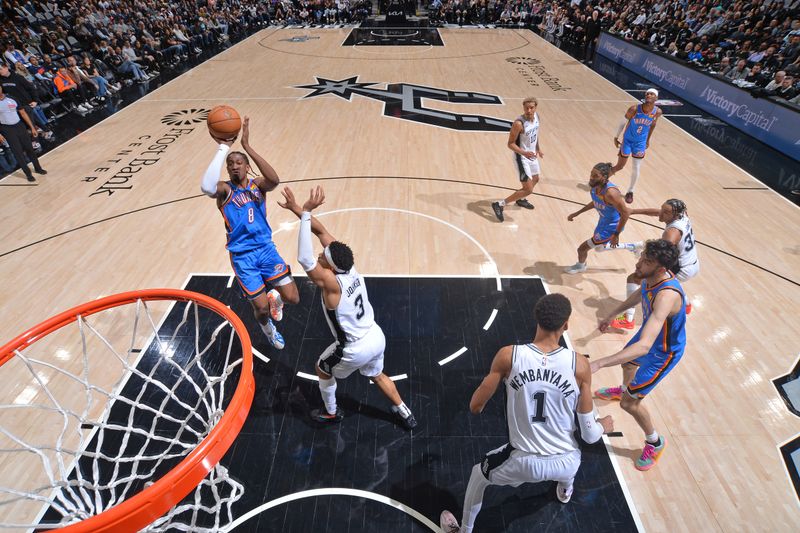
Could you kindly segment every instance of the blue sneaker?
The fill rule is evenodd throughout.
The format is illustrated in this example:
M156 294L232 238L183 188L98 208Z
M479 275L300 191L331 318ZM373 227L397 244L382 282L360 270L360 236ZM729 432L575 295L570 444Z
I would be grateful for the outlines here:
M272 320L268 318L268 322L266 325L262 325L261 327L271 345L278 350L282 350L285 346L285 342L283 336L279 333Z

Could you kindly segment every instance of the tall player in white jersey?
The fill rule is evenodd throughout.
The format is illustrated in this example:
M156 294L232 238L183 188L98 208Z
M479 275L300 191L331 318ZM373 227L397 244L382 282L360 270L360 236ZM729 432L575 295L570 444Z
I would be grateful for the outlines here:
M466 491L461 528L450 511L442 511L439 524L445 533L471 533L481 507L485 489L491 485L506 485L515 487L527 482L557 481L556 496L563 503L567 503L572 496L574 479L580 465L581 453L574 435L576 411L582 438L591 444L600 439L603 433L613 432L613 421L610 415L596 421L592 398L590 365L584 356L560 346L559 341L567 327L572 305L565 296L557 293L543 296L533 309L538 326L533 342L525 345L505 346L497 352L489 372L472 396L470 407L472 414L480 414L502 381L505 385L509 443L486 454L484 460L473 467Z
M301 209L289 187L283 189L284 201L280 206L293 212L301 220L298 242L298 260L310 279L321 289L323 310L335 340L320 356L316 365L319 386L325 408L311 411L311 418L322 423L338 422L344 417L337 405L335 394L337 386L336 380L346 378L356 370L373 381L392 403L392 409L406 429L413 429L417 424L413 415L400 396L393 381L383 373L384 352L386 341L380 326L375 322L373 309L369 301L364 278L355 270L352 250L347 245L335 239L311 212L324 203L324 192L320 186L313 189ZM324 249L318 258L314 258L311 232L318 237Z
M631 215L644 215L658 217L659 221L665 223L666 226L661 238L666 240L677 246L679 251L678 264L670 269L682 285L699 273L700 264L691 222L688 216L686 204L681 199L668 199L659 209L652 208L636 209L631 210ZM635 328L635 308L631 308L611 322L611 328L631 330ZM629 275L626 281L627 298L640 290L642 279L634 272ZM641 251L644 246L644 241L633 245L634 251ZM691 303L687 301L686 306L686 314L691 313L692 308Z
M514 152L515 164L522 187L506 198L492 203L493 211L500 222L504 221L503 209L506 205L514 202L519 206L531 210L535 207L525 198L532 193L534 187L539 181L540 168L539 159L543 158L543 153L540 148L539 137L540 120L537 111L537 100L533 97L528 97L523 102L523 114L514 121L511 128L507 144L508 148Z

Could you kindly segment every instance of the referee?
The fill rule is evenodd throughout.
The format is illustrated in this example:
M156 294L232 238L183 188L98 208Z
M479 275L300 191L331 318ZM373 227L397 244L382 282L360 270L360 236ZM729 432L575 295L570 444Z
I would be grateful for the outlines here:
M35 138L38 134L28 115L23 109L19 108L17 102L4 94L0 85L0 142L7 141L11 150L19 165L25 174L29 182L36 181L26 162L26 154L33 164L35 173L44 175L48 173L41 166L32 146L31 135ZM25 124L30 128L30 136Z

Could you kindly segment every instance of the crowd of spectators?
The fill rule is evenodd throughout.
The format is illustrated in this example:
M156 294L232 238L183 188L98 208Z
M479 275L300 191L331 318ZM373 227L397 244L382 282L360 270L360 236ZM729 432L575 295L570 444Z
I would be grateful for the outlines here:
M542 0L433 0L429 7L430 19L439 24L478 25L530 28L565 45L573 47L585 58L590 58L594 51L596 37L604 30L689 63L693 66L725 77L738 85L753 89L759 95L772 96L797 104L800 85L800 0L699 0Z

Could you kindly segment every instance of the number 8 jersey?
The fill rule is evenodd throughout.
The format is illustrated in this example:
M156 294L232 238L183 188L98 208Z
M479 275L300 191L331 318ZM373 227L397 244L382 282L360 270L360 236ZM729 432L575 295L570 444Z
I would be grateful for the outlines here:
M338 306L333 310L327 309L323 299L322 304L325 315L332 332L341 346L352 343L364 337L375 323L373 309L368 299L364 278L353 267L346 273L341 274L337 273L336 278L341 290L341 296Z
M226 248L231 252L235 253L244 252L268 245L272 242L272 231L267 221L265 206L265 198L252 179L248 179L247 183L240 187L230 181L226 182L230 187L231 192L219 209L224 219L227 232L227 239Z
M579 392L575 374L576 355L574 351L561 347L549 353L544 353L532 344L513 346L511 373L505 382L510 443L514 449L540 455L553 455L565 453L578 449L578 445L574 435L576 429L575 416Z

